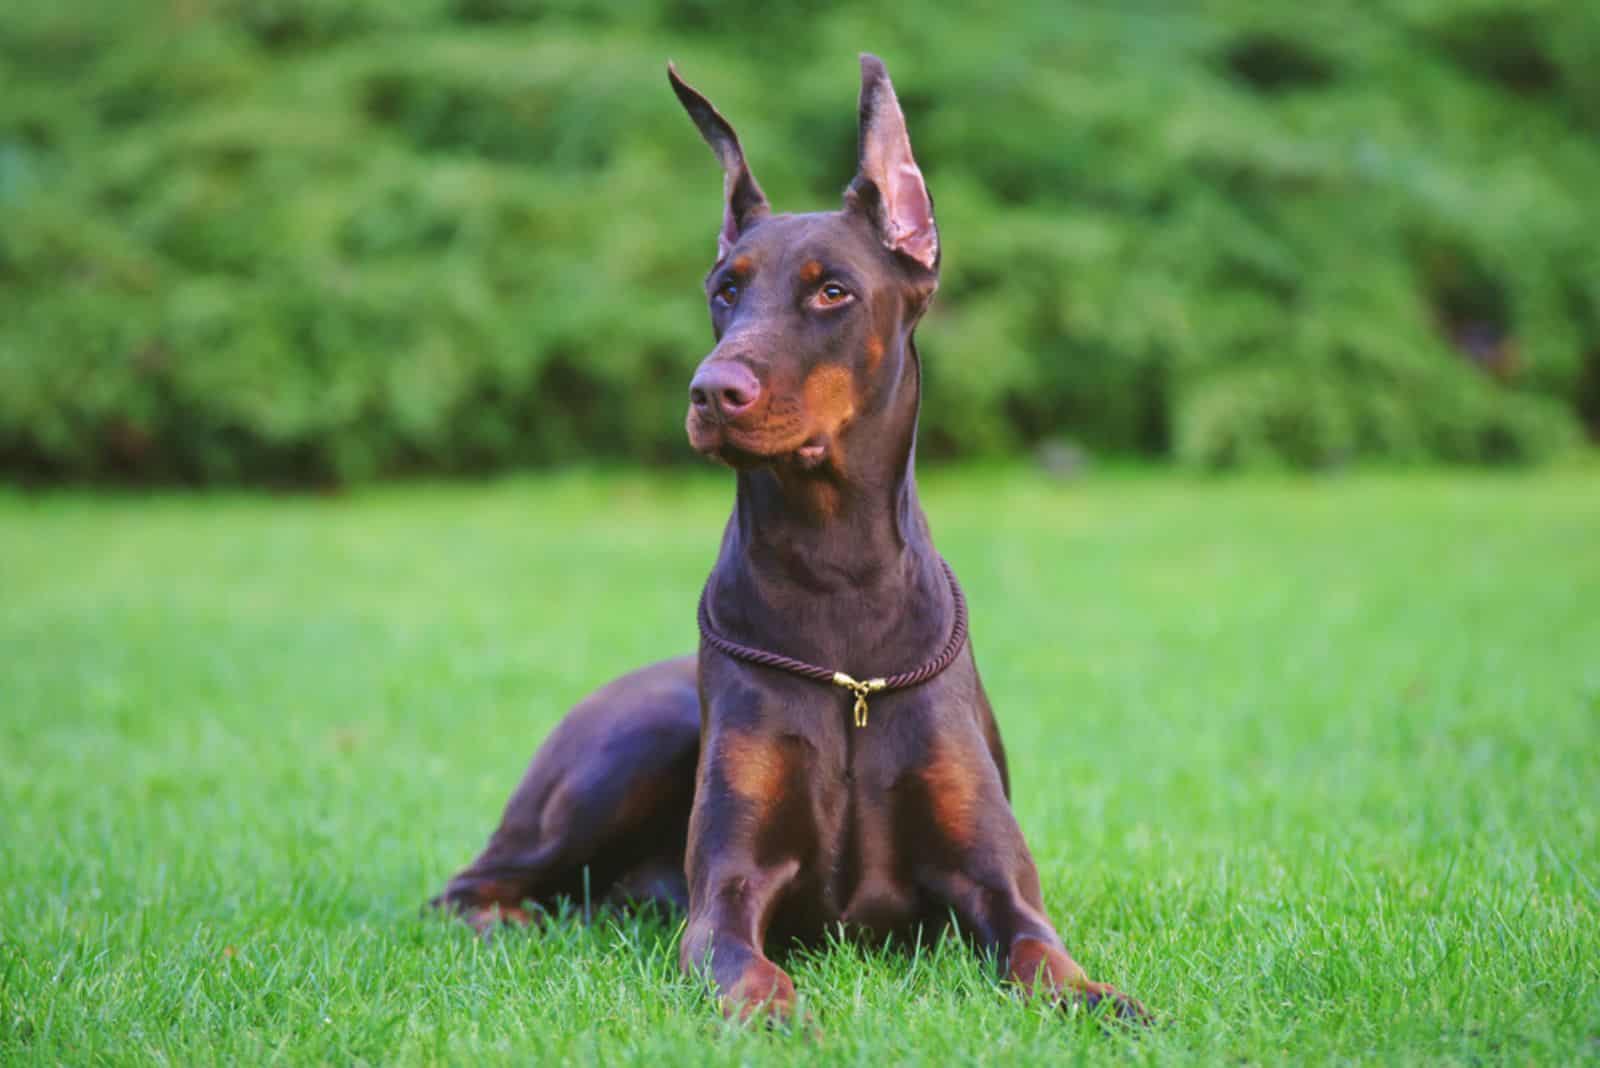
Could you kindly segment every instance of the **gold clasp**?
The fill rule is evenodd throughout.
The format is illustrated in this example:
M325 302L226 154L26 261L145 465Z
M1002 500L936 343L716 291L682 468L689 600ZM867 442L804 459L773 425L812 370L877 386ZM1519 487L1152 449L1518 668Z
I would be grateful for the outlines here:
M885 678L875 678L859 681L842 672L835 672L832 681L837 685L853 692L855 696L853 712L855 727L866 727L868 716L867 694L885 689L886 682Z

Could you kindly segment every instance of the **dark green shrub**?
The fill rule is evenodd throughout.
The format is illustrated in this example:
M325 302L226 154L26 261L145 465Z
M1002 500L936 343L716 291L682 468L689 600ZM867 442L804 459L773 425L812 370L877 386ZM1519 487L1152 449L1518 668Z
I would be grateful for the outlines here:
M737 123L758 176L783 209L831 208L853 168L855 51L880 50L893 68L946 234L945 282L921 337L928 382L923 441L931 456L1004 453L1067 435L1098 451L1176 457L1191 464L1328 466L1367 458L1502 463L1556 456L1600 420L1600 142L1600 8L1503 0L1410 0L1388 12L1347 4L1321 15L1253 3L1013 6L1004 19L942 1L905 9L828 4L775 11L673 0L624 8L566 0L228 0L209 6L75 1L0 9L0 468L33 477L291 481L356 479L412 471L474 471L589 455L681 460L684 383L710 341L699 292L718 211L718 170L664 86L662 62L671 56Z

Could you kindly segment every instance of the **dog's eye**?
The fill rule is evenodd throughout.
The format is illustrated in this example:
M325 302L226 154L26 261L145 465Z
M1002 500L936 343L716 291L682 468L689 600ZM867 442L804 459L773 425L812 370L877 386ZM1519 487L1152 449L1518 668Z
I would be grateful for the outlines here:
M715 298L718 302L730 306L736 302L739 292L739 287L731 281L723 284L715 293Z
M814 300L817 305L823 307L832 307L842 304L851 299L852 294L837 282L828 282L817 291Z

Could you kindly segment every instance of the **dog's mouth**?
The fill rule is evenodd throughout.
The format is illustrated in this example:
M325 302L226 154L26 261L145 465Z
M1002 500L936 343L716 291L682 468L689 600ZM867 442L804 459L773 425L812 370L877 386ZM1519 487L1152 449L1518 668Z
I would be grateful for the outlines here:
M702 455L736 469L752 468L778 464L789 464L807 470L820 466L828 456L828 440L825 434L798 434L785 428L774 430L762 427L749 428L704 418L691 408L685 423L690 445Z

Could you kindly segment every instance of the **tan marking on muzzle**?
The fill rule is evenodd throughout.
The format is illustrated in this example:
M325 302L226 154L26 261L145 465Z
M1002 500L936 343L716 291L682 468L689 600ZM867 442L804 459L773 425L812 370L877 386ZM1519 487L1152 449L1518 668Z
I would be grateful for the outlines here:
M808 374L802 386L805 410L810 422L816 429L831 434L835 433L854 415L856 404L853 376L848 368L834 364L822 364Z

